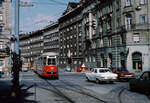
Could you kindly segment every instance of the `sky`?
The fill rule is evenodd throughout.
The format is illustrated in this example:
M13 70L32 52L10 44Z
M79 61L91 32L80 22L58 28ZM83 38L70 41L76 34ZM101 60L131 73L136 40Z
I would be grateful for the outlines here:
M20 17L20 22L19 20L20 24L19 26L20 30L20 33L26 33L41 29L46 26L50 24L52 20L53 21L57 21L58 19L66 9L67 7L68 2L78 2L81 0L20 0L20 3L25 2L29 3L33 5L32 7L21 7L20 5L20 9L19 13ZM12 29L14 26L14 1L16 0L13 0L12 7L13 8L12 11Z

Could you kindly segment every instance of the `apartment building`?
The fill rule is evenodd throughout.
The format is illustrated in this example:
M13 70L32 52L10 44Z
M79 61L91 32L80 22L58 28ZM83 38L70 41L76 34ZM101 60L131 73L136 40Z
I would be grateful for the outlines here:
M35 59L43 53L43 30L36 30L38 31L34 31L27 34L22 34L24 35L20 36L20 45L21 53L21 57L24 63L26 62L30 62L32 67L32 63L33 64Z
M0 0L0 57L3 58L5 57L4 53L7 46L7 44L11 43L10 42L8 38L10 37L11 33L11 0Z
M149 69L150 56L149 51L150 50L149 45L149 39L150 31L149 33L150 25L150 14L149 10L150 10L149 4L150 6L150 1L148 0L98 0L94 1L86 0L82 0L84 8L83 11L83 30L85 35L84 40L84 49L88 51L85 52L85 61L88 67L92 67L96 66L100 67L121 68L126 68L130 71L135 72L144 71Z
M26 34L27 35L20 35L20 38L19 47L21 51L21 58L24 64L25 63L29 63L30 61L30 55L31 57L30 48L30 35Z
M34 34L39 38L43 38L42 36L44 31L44 44L40 44L45 46L44 47L44 53L56 47L58 40L57 36L59 36L59 63L60 67L64 68L71 63L72 68L76 68L84 62L87 68L96 67L108 67L112 69L121 68L126 68L132 72L139 72L149 70L150 64L150 45L149 47L150 41L150 1L148 0L80 0L80 3L69 2L67 8L58 21L58 24L51 25L42 30L39 31ZM34 42L29 44L33 46ZM67 62L69 57L71 61ZM42 34L41 37L37 34ZM43 51L40 51L41 54ZM59 31L59 35L57 34ZM33 50L32 53L33 55Z
M63 14L59 19L59 41L59 57L60 67L66 67L66 66L71 64L71 67L75 69L80 66L83 62L83 41L82 34L83 36L82 29L82 16L81 12L82 10L82 6L79 5L79 3L71 2L69 2L67 8Z
M11 0L0 0L0 71L10 71L11 68L11 64L9 60L10 60L9 57L10 53L9 55L10 45L11 45L10 42L9 37L10 39L11 31ZM6 68L7 69L2 69L2 68Z
M49 25L43 29L44 33L43 31L43 43L44 41L43 46L44 44L43 50L44 48L43 53L50 52L55 52L59 53L59 30L58 26L59 28L58 22L55 22Z

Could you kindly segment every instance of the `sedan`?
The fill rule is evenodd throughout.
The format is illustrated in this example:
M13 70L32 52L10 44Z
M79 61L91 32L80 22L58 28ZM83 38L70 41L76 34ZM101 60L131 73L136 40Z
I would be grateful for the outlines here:
M129 80L134 78L135 76L135 74L134 73L130 73L126 68L120 68L116 69L114 73L118 74L118 80Z
M132 79L129 81L130 90L132 91L136 91L141 92L146 94L150 94L150 71L146 71L142 73L138 78Z
M108 82L113 83L117 78L117 74L113 73L112 72L110 69L106 68L94 68L90 71L92 72L88 72L84 75L86 75L86 79L89 81L95 81L97 83L104 82Z

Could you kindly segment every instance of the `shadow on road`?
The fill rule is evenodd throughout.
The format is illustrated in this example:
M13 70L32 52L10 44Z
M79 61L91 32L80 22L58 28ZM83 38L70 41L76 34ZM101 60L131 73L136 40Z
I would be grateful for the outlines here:
M35 101L33 96L36 94L33 92L28 91L29 89L34 87L34 85L30 86L31 87L26 87L23 85L20 86L20 92L19 96L13 97L11 95L11 89L12 85L9 83L5 81L0 81L0 103L37 103L37 101ZM32 97L31 100L27 97L30 97L31 96ZM27 89L23 89L23 87L25 88Z

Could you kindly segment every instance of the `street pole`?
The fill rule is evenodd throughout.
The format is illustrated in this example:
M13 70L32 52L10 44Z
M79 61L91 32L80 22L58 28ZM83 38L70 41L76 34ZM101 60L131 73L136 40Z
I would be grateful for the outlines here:
M19 0L15 0L15 28L14 43L14 50L12 60L13 58L13 68L12 66L13 77L12 84L13 82L12 90L12 94L10 95L14 96L18 96L20 91L19 84L19 73L21 65L20 66L21 62L20 64L20 59L19 44Z

